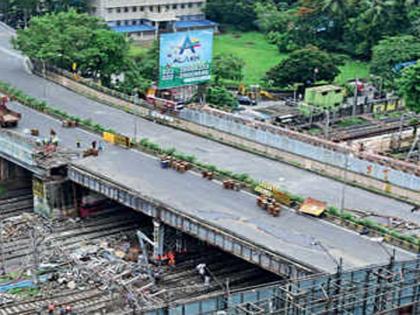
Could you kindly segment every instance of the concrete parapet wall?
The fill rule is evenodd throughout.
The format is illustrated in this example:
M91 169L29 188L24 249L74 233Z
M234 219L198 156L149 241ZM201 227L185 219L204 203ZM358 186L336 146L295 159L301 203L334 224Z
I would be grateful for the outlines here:
M351 171L397 186L419 192L420 190L420 168L412 164L395 160L375 154L369 153L359 153L354 151L350 148L321 139L293 131L259 122L245 120L230 114L212 109L185 109L180 113L180 117L184 119L192 122L219 130L259 143L323 163L341 168L347 168Z
M381 192L388 193L420 204L420 167L412 164L371 153L363 152L358 152L344 145L259 122L246 120L224 112L209 108L192 109L188 108L172 119L162 121L164 124L198 134L240 148L257 152L266 156L284 161L299 167L332 177L343 179L354 184ZM114 96L109 95L73 80L70 74L64 72L60 74L48 72L49 79L74 91L94 98L117 107L127 108L144 118L152 119L150 108L146 105L138 106Z

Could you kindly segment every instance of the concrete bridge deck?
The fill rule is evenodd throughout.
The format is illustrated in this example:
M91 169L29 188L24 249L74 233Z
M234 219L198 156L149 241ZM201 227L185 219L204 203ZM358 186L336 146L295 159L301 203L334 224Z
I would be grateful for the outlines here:
M85 119L90 118L108 128L112 128L132 137L136 134L140 137L146 137L165 147L174 147L183 152L194 155L201 161L238 173L247 173L256 179L270 182L284 188L293 193L316 198L340 207L342 183L286 164L232 148L222 144L138 118L123 111L115 109L72 92L65 88L32 74L28 73L20 53L12 49L10 42L13 33L3 27L0 22L0 79L9 82L31 96L42 99L62 110ZM414 213L410 212L413 205L357 188L349 186L346 189L345 207L351 209L360 209L383 215L398 217L410 222L420 224L420 212Z
M343 266L345 270L376 264L385 264L389 259L389 254L378 244L357 234L321 220L295 214L293 211L284 211L279 218L274 218L257 207L254 196L244 192L234 192L225 190L217 183L204 180L192 173L180 174L172 170L162 170L155 158L134 150L129 150L107 145L99 158L90 158L74 161L69 172L70 178L84 186L89 187L149 215L161 218L164 222L267 269L280 274L285 273L293 277L313 272L334 272L336 268L335 259L343 258ZM55 128L63 146L75 148L76 139L81 139L85 146L100 137L80 129L62 129L59 121L14 103L14 108L23 113L23 119L17 131L23 133L24 128L39 128L44 138L48 133L50 128ZM397 260L413 259L414 255L397 249ZM328 253L318 245L313 244L318 241L327 249Z

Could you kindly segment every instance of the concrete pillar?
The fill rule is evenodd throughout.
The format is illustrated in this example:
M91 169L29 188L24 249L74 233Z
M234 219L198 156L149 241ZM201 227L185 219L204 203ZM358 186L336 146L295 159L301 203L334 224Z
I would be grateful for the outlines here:
M153 235L153 241L155 244L153 251L153 257L155 258L160 257L163 255L164 247L164 234L165 236L164 225L158 220L154 219L153 222L153 228L154 226Z
M76 212L74 200L74 192L72 183L67 180L57 180L41 179L34 176L32 183L34 203L34 211L39 214L46 217L60 217L66 215L70 215Z
M0 182L4 182L10 180L13 176L13 167L12 163L11 163L6 160L2 158L0 158Z
M159 27L160 23L159 22L155 22L155 39L157 39L159 34Z

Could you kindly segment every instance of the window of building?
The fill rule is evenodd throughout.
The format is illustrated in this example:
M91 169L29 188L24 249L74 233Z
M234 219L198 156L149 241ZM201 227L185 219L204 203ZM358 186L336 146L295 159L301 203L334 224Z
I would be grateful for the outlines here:
M121 24L120 20L119 22L118 20L116 23L117 26L120 26Z
M198 8L202 7L203 3L199 2L197 3L197 7L200 7Z
M178 4L173 4L172 7L175 11L176 10L178 6L176 5Z
M117 13L121 13L121 8L118 8L116 9Z
M192 8L193 7L193 3L188 3L188 8Z
M157 6L157 10L160 14L161 10L161 6Z
M137 7L132 7L132 12L137 12Z
M181 9L184 9L185 8L185 4L181 4Z
M144 10L144 6L140 6L140 8L139 8L142 13Z
M96 7L91 7L90 11L91 11L92 14L96 13L96 9L97 11Z
M129 8L128 7L124 7L124 12L128 12L129 10Z
M166 5L166 10L169 11L170 9L170 5Z
M132 25L137 25L137 20L133 20L132 23Z
M107 11L108 13L112 13L113 12L113 8L108 8Z
M152 6L150 6L149 9L150 12L153 12L154 11L154 7Z

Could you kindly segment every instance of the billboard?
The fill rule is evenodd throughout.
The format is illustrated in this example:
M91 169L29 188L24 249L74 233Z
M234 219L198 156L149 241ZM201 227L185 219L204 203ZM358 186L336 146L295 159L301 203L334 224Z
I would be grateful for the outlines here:
M197 84L209 81L211 77L211 68L213 45L213 29L206 29L202 30L196 30L181 32L160 34L159 79L158 85L160 89L170 88Z

